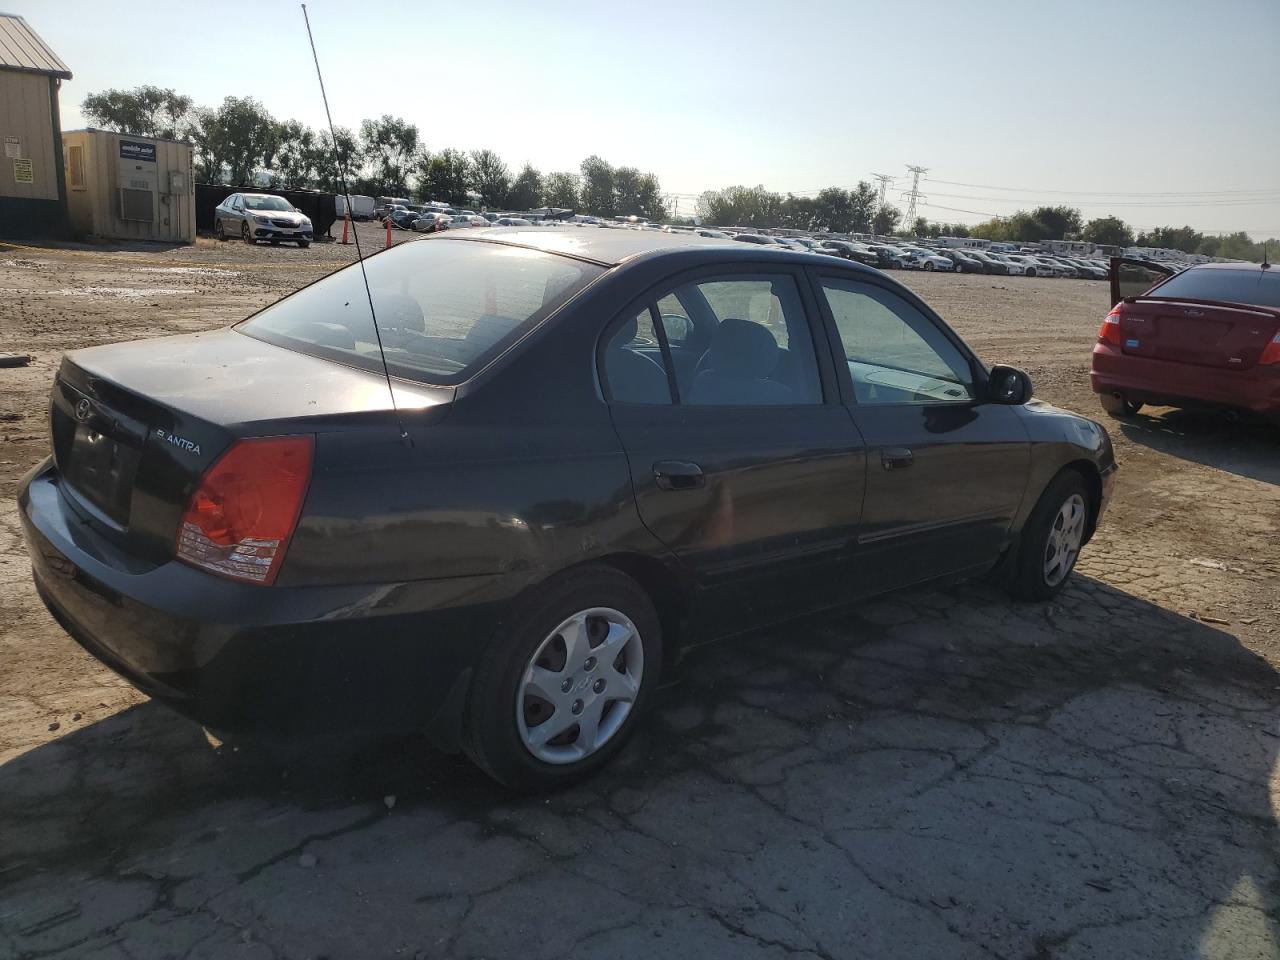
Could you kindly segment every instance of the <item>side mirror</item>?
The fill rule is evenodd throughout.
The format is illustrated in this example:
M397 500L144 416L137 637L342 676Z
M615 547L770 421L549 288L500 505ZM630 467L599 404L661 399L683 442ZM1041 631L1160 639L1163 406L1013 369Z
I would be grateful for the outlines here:
M295 206L294 208L294 212L301 213L302 213L301 209Z
M1032 398L1034 389L1032 380L1028 374L1017 368L1005 365L996 365L990 370L987 387L987 398L989 402L1010 405L1023 405Z

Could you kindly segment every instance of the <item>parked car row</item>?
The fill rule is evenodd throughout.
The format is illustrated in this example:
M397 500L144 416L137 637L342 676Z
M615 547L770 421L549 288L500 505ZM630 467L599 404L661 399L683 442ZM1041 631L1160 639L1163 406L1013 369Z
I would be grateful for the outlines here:
M826 254L884 269L897 269L1037 277L1068 277L1104 280L1109 276L1106 261L1051 255L1040 252L998 253L984 250L942 247L930 241L871 242L839 236L822 238L805 236L786 237L759 232L737 232L709 231L704 229L697 231L704 236L717 235L759 245L773 245L788 249Z

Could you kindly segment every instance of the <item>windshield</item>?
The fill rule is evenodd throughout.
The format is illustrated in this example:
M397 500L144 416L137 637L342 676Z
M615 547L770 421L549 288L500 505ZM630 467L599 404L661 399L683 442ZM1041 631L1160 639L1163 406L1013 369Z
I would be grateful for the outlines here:
M272 211L293 211L292 205L282 198L273 196L258 196L246 195L244 199L245 205L249 210Z
M394 375L445 385L462 382L603 271L599 267L556 255L500 244L441 238L402 244L364 261L378 325L375 332L359 264L348 267L259 312L236 328L242 332L277 345L381 372L377 333L381 334L388 368Z
M1276 307L1280 307L1280 273L1275 269L1214 269L1188 269L1173 276L1151 292L1150 296L1209 300Z

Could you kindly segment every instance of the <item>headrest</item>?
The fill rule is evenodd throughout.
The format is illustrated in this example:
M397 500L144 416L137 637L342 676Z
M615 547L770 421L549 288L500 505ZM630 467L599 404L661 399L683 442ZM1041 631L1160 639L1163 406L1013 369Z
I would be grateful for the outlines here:
M741 319L727 318L720 323L713 337L709 351L709 368L720 374L734 379L751 380L765 379L772 373L777 363L778 346L773 334L761 324Z
M633 317L622 324L619 328L618 334L616 335L615 342L624 345L631 343L636 337L638 330L638 319Z
M377 324L391 328L421 332L425 331L425 320L423 311L419 302L409 295L398 293L376 292L373 296L373 301L377 314Z

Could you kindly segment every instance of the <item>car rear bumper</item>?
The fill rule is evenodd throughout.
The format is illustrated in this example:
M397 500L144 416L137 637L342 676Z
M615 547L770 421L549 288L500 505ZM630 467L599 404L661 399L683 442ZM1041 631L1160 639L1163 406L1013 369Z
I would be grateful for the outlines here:
M1268 417L1280 418L1280 366L1256 366L1247 370L1232 370L1128 355L1110 344L1099 343L1094 346L1090 379L1093 392L1101 394L1119 393L1133 401L1162 406L1206 406L1246 410Z
M115 547L82 522L62 497L57 472L46 462L27 476L19 493L19 511L38 593L54 617L81 646L143 692L206 725L231 732L299 733L396 729L425 730L447 749L455 746L471 668L511 590L502 577L474 577L389 584L265 587L226 580L173 561L142 572L128 572L112 562Z

